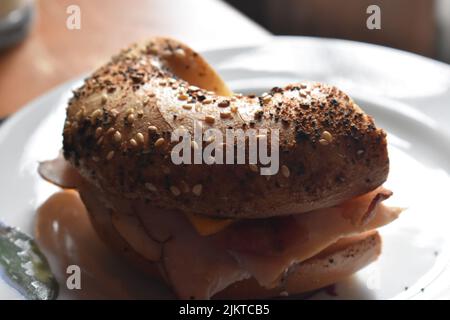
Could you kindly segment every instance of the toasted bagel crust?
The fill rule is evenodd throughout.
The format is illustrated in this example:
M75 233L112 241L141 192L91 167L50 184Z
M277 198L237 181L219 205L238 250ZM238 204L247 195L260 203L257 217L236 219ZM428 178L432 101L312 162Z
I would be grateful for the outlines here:
M148 199L156 206L218 217L259 218L305 212L331 206L374 189L386 180L389 168L385 134L347 95L335 87L318 83L295 83L282 88L274 88L264 97L242 96L229 96L230 92L202 57L180 42L163 38L155 38L141 45L133 45L119 54L85 80L84 85L75 91L67 109L67 117L64 128L64 155L79 171L83 177L107 193L120 194L131 199L135 198ZM182 126L193 134L193 121L202 123L203 129L216 128L224 132L226 128L280 130L280 171L268 180L248 165L174 165L169 154L174 144L169 141L173 130Z

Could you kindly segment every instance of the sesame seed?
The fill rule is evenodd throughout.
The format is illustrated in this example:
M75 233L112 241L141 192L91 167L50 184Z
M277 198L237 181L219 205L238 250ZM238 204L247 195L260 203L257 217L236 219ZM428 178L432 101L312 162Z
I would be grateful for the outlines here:
M133 147L137 147L138 145L138 144L136 140L132 138L132 139L129 140L130 145Z
M320 139L319 142L320 144L325 146L329 144L329 142L328 141L324 139Z
M237 106L231 106L230 110L232 113L236 113L238 110Z
M178 187L174 186L170 186L170 190L174 196L179 196L181 193L180 189Z
M230 105L230 101L228 100L222 100L224 101L220 101L218 104L219 107L224 108L228 107Z
M111 160L114 156L114 151L110 151L107 155L106 158L107 160Z
M197 196L200 196L202 192L202 188L203 188L201 184L196 184L198 185L195 185L192 189L193 194Z
M185 55L185 51L181 48L179 48L175 50L174 53L176 57L180 58L184 58L186 54Z
M207 115L205 117L205 122L209 124L213 124L215 122L215 118L213 116Z
M184 101L189 99L189 96L183 93L182 93L178 95L178 99Z
M145 141L144 135L141 133L137 133L136 136L136 141L141 144L143 144Z
M120 132L118 131L117 130L114 134L114 141L118 143L119 142L122 140L122 136Z
M149 126L148 129L150 133L156 133L158 130L159 129L155 126Z
M96 109L96 110L92 112L91 117L91 123L93 123L94 124L99 117L103 114L103 111L100 109Z
M199 87L191 85L191 86L188 87L188 90L193 91L198 91L201 89Z
M92 159L94 162L98 162L100 160L99 157L95 156L93 156Z
M221 111L220 116L222 119L229 118L231 117L231 113L229 112L222 112Z
M331 144L333 137L330 133L330 132L327 131L323 131L322 134L322 138L326 140L329 144L330 142Z
M286 178L289 178L290 174L290 170L289 169L286 165L282 165L281 167L281 171L282 175Z
M181 107L183 107L183 109L187 110L191 110L192 108L192 104L185 104Z
M155 144L154 144L156 148L163 146L165 143L165 139L163 138L158 138L160 139L156 140Z
M98 127L95 132L95 137L98 138L99 138L103 131L103 128L102 127Z
M266 95L264 96L263 97L263 102L269 102L272 98L272 96L270 95Z
M145 183L145 187L149 190L153 192L156 192L157 190L157 188L151 183Z
M200 104L196 104L195 107L195 111L197 112L201 112L202 110L202 105Z
M81 117L84 117L84 109L80 109L75 115L75 119L78 121L79 121L83 118Z
M101 103L104 104L106 104L108 97L106 93L102 93L101 99Z
M110 135L114 133L115 131L116 130L112 127L108 129L106 133L106 135Z
M202 104L208 104L212 103L212 99L206 98L208 99L204 99L202 102Z
M135 119L135 115L132 113L127 116L127 120L129 123L133 123Z
M357 155L362 155L365 151L362 149L361 149L357 151Z
M110 111L110 115L114 118L116 118L118 116L119 112L117 109L113 109Z
M257 165L255 164L249 164L249 167L251 171L255 172L259 172L259 169Z

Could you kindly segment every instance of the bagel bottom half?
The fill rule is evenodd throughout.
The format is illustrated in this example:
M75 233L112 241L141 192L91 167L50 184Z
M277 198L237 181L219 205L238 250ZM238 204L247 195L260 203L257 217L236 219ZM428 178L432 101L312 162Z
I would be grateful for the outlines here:
M377 259L381 251L381 238L377 231L373 230L355 236L343 238L311 258L291 267L284 280L282 287L268 289L260 286L255 279L251 278L236 282L217 294L212 298L223 299L247 299L272 298L289 294L290 296L308 292L322 288L337 282L351 275ZM145 272L156 278L165 282L170 286L168 279L164 275L164 271L160 264L147 260L131 248L129 244L121 237L112 223L111 216L112 212L101 201L97 190L88 184L83 184L79 189L80 195L89 213L93 226L103 241L130 260Z

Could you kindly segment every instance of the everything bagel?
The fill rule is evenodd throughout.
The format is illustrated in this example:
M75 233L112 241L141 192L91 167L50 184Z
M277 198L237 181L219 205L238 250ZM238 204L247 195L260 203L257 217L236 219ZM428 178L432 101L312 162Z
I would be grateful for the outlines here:
M382 202L393 194L382 186L387 177L389 169L386 135L346 94L333 86L312 82L296 83L273 88L261 96L233 94L217 74L200 55L180 42L164 38L154 38L145 43L133 45L116 56L86 79L69 101L63 135L63 157L40 164L39 171L45 179L63 188L78 190L56 194L41 209L65 206L58 201L72 198L78 208L85 208L95 230L104 241L148 273L164 280L178 297L184 299L235 298L263 298L307 292L336 282L352 274L376 259L381 252L381 238L375 230L395 220L402 210L385 206ZM270 140L271 153L278 152L278 170L272 175L261 174L265 163L175 163L172 157L179 141L173 135L181 128L188 133L188 150L200 150L218 142L210 139L190 140L199 129L203 139L210 128L224 135L232 129L248 133L254 130L267 133L256 138ZM219 147L239 147L234 139ZM273 140L273 132L278 132L277 140Z
M116 56L86 79L84 85L75 91L67 109L67 116L63 133L65 158L78 170L82 177L103 191L130 199L144 199L156 207L191 212L205 216L229 218L262 218L300 213L332 206L375 189L386 180L389 169L385 132L376 128L372 118L364 113L347 95L335 87L312 82L290 84L282 88L275 87L263 96L245 96L231 92L217 74L199 54L180 42L165 38L154 38L145 43L133 45ZM203 130L213 127L224 132L227 128L279 130L280 154L280 171L270 178L260 175L258 165L173 165L170 155L173 144L170 133L181 126L193 134L193 122L201 123Z

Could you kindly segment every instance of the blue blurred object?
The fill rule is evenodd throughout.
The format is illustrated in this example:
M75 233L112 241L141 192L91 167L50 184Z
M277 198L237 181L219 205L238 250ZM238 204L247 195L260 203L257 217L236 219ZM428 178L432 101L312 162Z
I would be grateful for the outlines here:
M22 40L27 34L30 28L31 23L33 19L35 9L33 0L0 0L0 50L13 46Z

